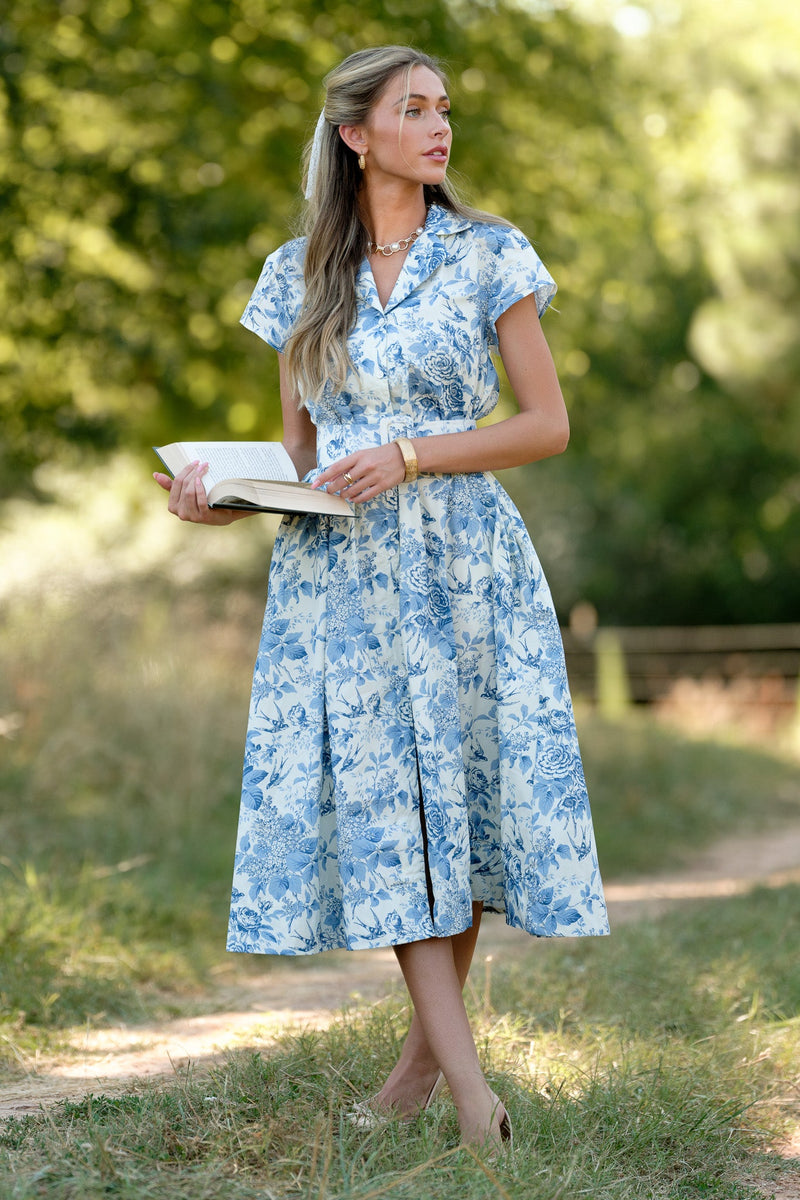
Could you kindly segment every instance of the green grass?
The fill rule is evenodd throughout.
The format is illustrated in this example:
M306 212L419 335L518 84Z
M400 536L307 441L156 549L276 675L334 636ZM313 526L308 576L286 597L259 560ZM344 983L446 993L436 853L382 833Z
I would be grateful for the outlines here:
M198 989L210 966L221 961L238 800L240 747L248 700L247 659L252 658L258 626L253 606L243 616L237 599L200 605L191 597L108 591L87 595L76 605L16 609L8 614L0 673L7 694L0 699L0 715L19 713L23 723L15 739L4 743L0 777L0 1032L12 1032L11 1044L0 1037L0 1061L14 1066L13 1045L30 1050L29 1030L55 1030L91 1019L134 1018L177 1010Z
M580 736L603 873L618 878L639 873L650 873L686 863L704 846L725 835L763 829L781 822L800 820L800 763L747 746L692 739L655 723L646 712L634 710L623 720L612 724L590 713L579 714Z
M269 1057L241 1050L204 1078L187 1074L166 1090L144 1085L129 1096L92 1098L5 1125L0 1142L0 1197L16 1200L289 1198L328 1200L516 1197L534 1200L753 1200L770 1192L746 1181L775 1168L760 1150L792 1111L800 1036L800 972L794 932L799 889L787 888L682 909L658 921L620 928L611 939L533 942L523 958L479 983L470 1000L488 1072L513 1113L518 1151L514 1163L482 1164L457 1146L457 1124L449 1101L411 1129L392 1124L369 1136L350 1127L341 1115L354 1098L368 1095L394 1059L408 1016L399 999L351 1014L327 1032L285 1039ZM250 672L260 624L260 597L216 590L204 596L153 586L92 591L67 601L8 607L0 656L0 717L19 713L19 731L4 743L0 774L0 1070L13 1077L23 1056L54 1049L72 1026L197 1011L214 1003L208 973L268 970L272 960L225 956L223 948ZM604 873L616 877L673 866L719 835L798 817L799 764L745 747L694 741L659 727L638 713L614 724L582 711L580 728Z
M269 958L252 963L223 954L249 681L260 625L262 597L219 588L202 594L152 585L89 590L68 602L29 601L7 609L0 655L0 717L18 713L21 729L4 743L0 771L0 1025L17 1040L92 1020L132 1019L185 1009L200 992L210 970L269 969ZM586 712L579 717L603 872L613 877L671 866L716 835L800 814L800 765L750 749L690 741L635 714L614 725ZM0 1061L16 1062L8 1042L0 1041Z
M45 1195L55 1200L100 1196L215 1200L271 1196L359 1200L388 1196L472 1200L483 1197L701 1200L751 1200L769 1193L744 1180L759 1176L766 1139L781 1127L800 1046L800 966L795 955L768 952L791 937L800 888L705 904L638 927L624 927L613 939L586 943L535 943L520 963L494 973L490 994L473 996L473 1014L489 1076L515 1117L515 1160L486 1165L459 1148L454 1109L447 1099L410 1129L395 1122L369 1134L351 1128L342 1115L355 1098L369 1094L395 1057L409 1015L397 999L345 1017L329 1031L285 1038L270 1056L242 1050L201 1078L187 1074L165 1090L149 1086L123 1097L91 1097L39 1117L7 1122L0 1146L0 1195L19 1200Z

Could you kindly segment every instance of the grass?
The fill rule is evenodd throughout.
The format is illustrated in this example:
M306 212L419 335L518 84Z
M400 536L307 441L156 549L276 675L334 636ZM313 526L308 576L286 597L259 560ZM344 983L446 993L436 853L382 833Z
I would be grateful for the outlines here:
M785 1100L795 1097L800 976L793 940L799 891L789 888L684 909L661 920L620 929L611 940L536 943L515 966L499 970L471 1001L487 1068L513 1112L519 1151L513 1164L486 1165L458 1149L453 1107L446 1103L412 1130L392 1124L376 1134L359 1133L341 1118L352 1097L367 1095L395 1055L408 1016L398 1000L351 1014L328 1032L285 1039L269 1057L238 1051L209 1077L184 1076L167 1090L144 1086L132 1095L64 1105L44 1116L6 1123L0 1146L0 1195L15 1200L107 1197L166 1198L312 1197L324 1200L436 1197L622 1198L748 1200L770 1193L745 1182L768 1135L782 1126ZM208 973L269 970L270 960L225 956L224 937L250 671L259 627L261 598L233 590L198 592L149 586L103 586L72 597L6 605L0 660L0 718L6 719L0 779L0 1071L13 1078L22 1057L53 1048L73 1026L197 1011L209 1003ZM674 866L721 834L798 817L799 764L752 748L693 741L636 715L610 724L585 711L579 721L603 870L616 877Z
M768 947L791 939L800 890L789 888L682 910L646 925L626 927L608 941L536 944L520 963L494 974L490 995L473 995L473 1014L490 1078L514 1114L516 1151L513 1161L488 1164L459 1149L454 1109L445 1099L411 1129L394 1122L370 1134L352 1128L342 1116L355 1097L368 1095L396 1055L409 1014L397 999L345 1017L330 1030L285 1038L269 1056L241 1050L202 1078L187 1073L165 1090L146 1085L134 1094L68 1103L44 1116L8 1122L0 1140L0 1187L9 1199L96 1197L187 1199L318 1197L328 1200L514 1197L542 1200L663 1198L667 1200L750 1200L770 1194L754 1184L767 1140L784 1121L783 1100L793 1085L800 1046L800 962L795 955L769 953Z
M233 591L199 599L191 593L104 589L82 595L77 602L9 608L0 671L7 690L0 700L0 714L17 714L21 725L0 766L0 847L0 1015L15 1027L56 1028L106 1018L137 1018L185 1004L211 967L224 963L223 943L250 672L259 625L259 600ZM799 767L754 750L693 742L635 717L614 725L584 713L581 730L603 869L613 877L667 866L729 828L779 819L798 813Z
M223 952L249 683L260 621L260 598L231 590L203 594L148 586L94 589L66 602L8 605L0 663L0 717L13 716L19 727L0 761L0 1018L23 1039L27 1028L56 1029L92 1020L133 1019L184 1008L212 969L248 970ZM747 748L691 741L636 716L612 725L584 712L579 720L604 874L615 877L669 866L723 832L796 816L800 809L799 765Z
M80 605L24 607L9 613L0 677L8 691L0 703L0 714L18 713L23 726L6 747L0 770L0 1026L24 1052L30 1046L27 1030L55 1030L90 1019L133 1018L174 1011L198 988L209 968L223 957L224 921L238 805L239 751L248 698L246 659L253 651L252 611L243 619L235 601L199 606L192 598L103 591L84 597ZM8 1064L14 1060L13 1047L1 1041Z

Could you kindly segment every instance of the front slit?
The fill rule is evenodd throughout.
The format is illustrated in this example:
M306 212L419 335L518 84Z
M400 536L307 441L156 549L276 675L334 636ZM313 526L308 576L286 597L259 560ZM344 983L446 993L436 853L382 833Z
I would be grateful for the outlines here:
M428 837L425 816L422 783L418 757L416 758L419 805L420 825L422 841L426 888L430 916L432 924L434 924L434 905L435 899L429 862L428 847Z

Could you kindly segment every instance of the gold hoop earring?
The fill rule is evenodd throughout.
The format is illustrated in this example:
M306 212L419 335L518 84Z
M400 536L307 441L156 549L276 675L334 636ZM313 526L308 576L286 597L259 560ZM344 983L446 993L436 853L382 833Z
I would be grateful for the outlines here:
M364 171L366 163L365 157L363 153L361 153L358 158L358 165L361 171Z

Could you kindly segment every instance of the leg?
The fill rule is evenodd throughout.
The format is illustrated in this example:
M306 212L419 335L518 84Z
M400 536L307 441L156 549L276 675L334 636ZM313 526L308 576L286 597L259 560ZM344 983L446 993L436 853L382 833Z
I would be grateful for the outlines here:
M427 1045L443 1071L458 1111L463 1140L471 1143L500 1142L500 1124L505 1112L497 1103L482 1073L475 1044L463 1001L461 981L457 972L451 939L434 938L397 947L396 952Z
M423 1105L432 1088L439 1070L439 1064L429 1045L419 1016L415 1008L412 1020L399 1060L375 1098L379 1106L394 1109L400 1113L411 1115ZM466 982L479 932L482 910L482 902L472 902L473 925L463 932L448 939L437 939L450 944L457 977L461 988Z

